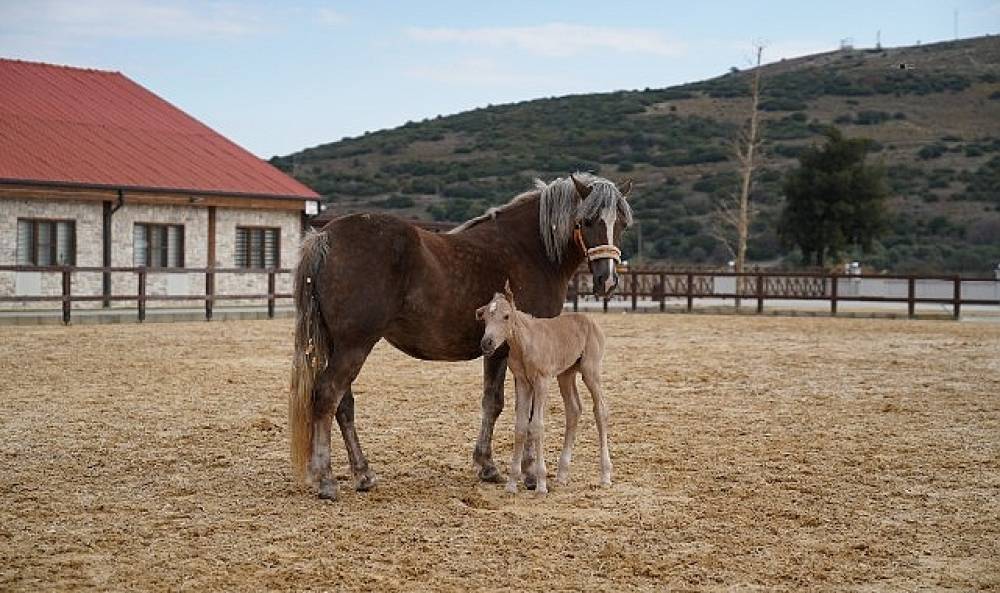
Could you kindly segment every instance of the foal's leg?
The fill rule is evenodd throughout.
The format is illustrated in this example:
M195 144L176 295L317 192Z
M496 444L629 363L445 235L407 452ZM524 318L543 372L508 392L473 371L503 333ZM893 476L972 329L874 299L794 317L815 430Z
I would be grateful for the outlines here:
M531 473L535 476L537 493L543 495L547 493L546 474L546 468L544 458L544 420L548 386L548 381L538 380L534 385L531 401L532 409L528 429L528 441L534 445L536 458Z
M492 440L495 423L504 406L504 383L507 367L507 356L506 351L502 354L496 354L484 358L484 387L482 401L482 415L480 432L474 449L473 460L480 479L489 482L499 482L502 478L492 459Z
M565 430L563 447L555 480L561 485L567 484L569 480L569 470L578 422L582 408L575 380L577 373L576 369L571 369L558 376L558 383L564 404L565 414Z
M521 479L522 469L522 460L528 429L529 417L531 406L531 386L523 379L515 377L515 389L516 393L515 408L515 429L511 467L506 490L511 493L517 493L517 482Z
M349 386L340 402L335 415L345 444L357 491L367 491L374 487L377 481L377 477L370 467L361 447L357 434L354 421L354 398L352 390Z
M356 347L352 349L334 348L329 356L327 367L318 375L313 402L313 450L309 468L311 477L318 485L320 499L335 499L337 495L337 484L331 468L330 451L332 420L351 384L358 374L374 342L362 347Z
M611 485L611 472L612 468L607 440L609 412L604 399L600 381L600 367L599 363L595 365L586 365L581 368L582 379L591 393L593 400L593 409L597 426L599 439L601 485Z

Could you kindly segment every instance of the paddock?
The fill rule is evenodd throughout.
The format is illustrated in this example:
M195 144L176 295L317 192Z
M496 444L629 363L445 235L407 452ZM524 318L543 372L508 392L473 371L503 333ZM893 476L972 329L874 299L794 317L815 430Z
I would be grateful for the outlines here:
M415 361L380 343L355 386L360 438L381 481L375 490L361 495L350 490L345 451L335 436L334 463L341 486L340 500L327 503L291 480L284 423L292 328L290 320L0 329L0 590L367 590L384 591L547 590L885 590L1000 589L1000 324L936 321L610 314L595 316L608 335L604 382L611 411L610 438L615 484L599 487L594 420L585 396L570 485L555 485L544 499L476 481L470 458L479 425L481 362L433 363ZM512 441L512 387L508 379L507 405L498 425L493 456L505 468ZM553 472L561 443L562 404L552 392L546 454Z

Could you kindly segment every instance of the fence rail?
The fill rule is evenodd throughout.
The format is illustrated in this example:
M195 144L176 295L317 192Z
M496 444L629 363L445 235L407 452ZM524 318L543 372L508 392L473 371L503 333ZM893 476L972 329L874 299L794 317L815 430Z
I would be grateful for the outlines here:
M286 268L156 268L108 266L56 266L0 265L0 272L35 272L61 275L61 295L28 295L0 296L0 302L61 302L63 324L70 324L72 312L72 303L100 301L104 303L136 301L137 321L145 321L148 301L204 301L206 320L212 320L214 302L230 300L266 300L268 318L274 318L276 301L280 299L291 299L293 294L276 292L276 279L278 275L290 274L291 270ZM136 292L129 294L72 294L73 273L135 273ZM150 274L204 274L204 292L200 294L150 294L147 288L147 279ZM263 293L229 294L218 294L214 288L217 275L234 275L267 276L267 291Z
M732 300L739 304L745 301L756 302L756 311L762 314L766 300L796 300L829 301L830 315L836 315L840 302L906 303L909 318L914 318L917 304L950 304L955 319L959 319L963 305L1000 306L1000 278L935 275L922 276L857 274L853 275L827 274L811 272L760 272L666 271L633 269L620 271L620 284L616 293L609 299L603 299L603 309L607 312L609 300L631 300L630 309L637 310L640 297L658 303L660 311L666 311L666 299L686 299L686 311L692 312L695 299L717 299ZM578 310L582 287L589 286L592 279L588 272L579 272L574 276L566 300L572 303L574 312ZM975 292L979 295L967 296L965 292Z
M756 302L756 311L762 314L766 300L797 300L828 301L831 315L837 315L839 302L906 303L909 318L915 317L916 306L920 304L942 304L951 306L954 318L959 319L963 305L1000 306L1000 279L983 277L976 278L940 275L915 276L907 275L845 275L808 272L777 272L666 271L633 269L620 271L620 286L612 299L603 299L603 309L607 311L610 300L629 301L631 310L638 310L639 299L648 299L658 304L660 311L665 311L667 299L685 299L687 312L693 311L695 299L718 299ZM135 302L138 322L145 321L147 303L151 301L200 301L204 303L206 320L212 320L215 302L237 300L261 300L266 302L268 317L273 319L277 300L292 299L293 294L276 292L277 278L292 272L286 268L251 269L245 268L168 268L77 266L49 267L18 265L0 265L0 272L36 272L61 275L61 294L0 296L0 302L61 302L63 323L70 324L73 302ZM74 273L130 273L135 275L135 294L73 294L73 277ZM197 294L150 294L147 281L150 274L200 274L204 276L204 292ZM215 279L221 275L244 275L267 276L267 291L260 293L218 294ZM566 297L578 311L581 289L593 281L588 272L579 272L573 278ZM880 286L883 294L876 294L875 286ZM979 292L979 296L968 296L966 292Z

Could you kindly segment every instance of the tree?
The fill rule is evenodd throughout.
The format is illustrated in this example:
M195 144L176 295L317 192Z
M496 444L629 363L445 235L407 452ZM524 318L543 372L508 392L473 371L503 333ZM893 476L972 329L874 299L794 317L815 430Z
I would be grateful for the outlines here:
M712 235L721 241L734 258L736 273L744 270L751 215L750 196L757 149L760 143L759 123L760 76L763 45L758 43L755 47L756 53L756 64L750 84L751 96L750 115L746 123L733 143L733 149L737 158L741 182L739 195L725 198L717 207L712 226Z
M858 246L867 251L885 228L884 200L887 194L884 168L880 165L866 165L865 160L872 143L870 139L844 137L838 129L830 127L825 131L826 142L822 147L812 146L799 157L800 166L787 173L784 185L786 202L779 224L779 236L786 247L797 246L802 252L804 265L814 261L816 265L823 266L828 257L838 257L849 245Z

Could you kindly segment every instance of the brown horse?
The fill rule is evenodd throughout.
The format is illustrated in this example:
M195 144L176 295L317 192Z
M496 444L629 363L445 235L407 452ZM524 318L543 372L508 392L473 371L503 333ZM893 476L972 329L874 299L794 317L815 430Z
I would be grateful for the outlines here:
M596 295L608 295L618 283L614 264L620 260L618 244L622 230L631 223L631 210L625 199L631 184L622 192L611 181L587 174L577 174L539 186L443 235L427 232L394 217L378 214L356 214L333 220L323 230L304 237L295 278L295 300L298 309L289 408L292 463L301 478L317 486L320 498L335 498L337 485L330 466L331 418L336 417L346 447L357 491L370 489L377 481L361 449L354 423L354 398L350 388L375 344L382 338L410 356L427 360L465 361L481 356L482 323L475 320L474 311L510 280L522 310L536 317L554 317L561 312L569 280L583 261L589 260ZM491 456L494 424L503 407L503 386L507 365L506 347L485 358L481 429L472 458L483 481L502 480Z

